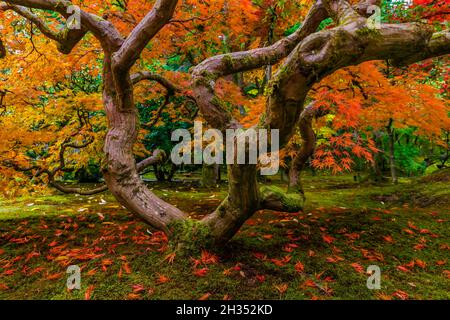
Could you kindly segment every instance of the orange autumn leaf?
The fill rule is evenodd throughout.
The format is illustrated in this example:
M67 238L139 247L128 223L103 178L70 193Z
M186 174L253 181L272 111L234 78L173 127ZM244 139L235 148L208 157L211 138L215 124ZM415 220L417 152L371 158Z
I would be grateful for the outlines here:
M84 296L85 300L90 300L91 298L92 293L95 287L94 285L90 285L87 289Z

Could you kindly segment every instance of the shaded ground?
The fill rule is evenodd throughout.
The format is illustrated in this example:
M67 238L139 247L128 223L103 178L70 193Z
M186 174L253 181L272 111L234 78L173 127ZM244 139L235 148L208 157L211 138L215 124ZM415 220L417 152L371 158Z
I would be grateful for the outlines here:
M189 258L173 255L163 234L155 231L131 216L108 194L91 197L62 196L58 195L0 201L0 299L259 299L449 299L450 278L449 255L449 182L444 179L414 181L402 180L398 186L356 185L351 176L316 176L305 179L308 203L304 211L297 214L287 214L264 211L254 216L226 248L218 252L205 252ZM154 187L156 193L192 215L200 216L213 210L227 194L224 188L209 190L178 184ZM82 268L82 288L71 292L66 289L66 268L74 263ZM369 290L366 286L366 268L370 265L377 265L382 269L381 290Z

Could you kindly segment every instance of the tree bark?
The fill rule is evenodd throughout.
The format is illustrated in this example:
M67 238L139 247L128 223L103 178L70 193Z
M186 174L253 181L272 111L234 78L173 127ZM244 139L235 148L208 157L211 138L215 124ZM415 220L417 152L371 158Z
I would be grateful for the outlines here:
M306 107L301 114L298 126L300 132L302 143L299 151L293 160L290 167L289 174L288 192L299 193L305 198L304 191L301 181L301 174L305 167L308 161L313 155L315 151L317 139L316 140L316 135L313 129L312 124L313 119L321 117L327 114L328 112L314 106L314 103L312 103Z
M220 169L218 164L210 165L206 165L205 163L202 167L202 174L201 185L204 187L216 187L219 182L219 169Z
M393 126L393 119L390 119L389 124L387 127L388 138L389 142L389 162L391 175L391 179L392 183L397 184L398 182L395 159L395 132Z

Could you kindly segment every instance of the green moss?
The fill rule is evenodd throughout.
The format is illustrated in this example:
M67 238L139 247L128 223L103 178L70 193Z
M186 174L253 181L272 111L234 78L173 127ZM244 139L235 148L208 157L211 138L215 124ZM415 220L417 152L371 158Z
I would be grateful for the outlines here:
M364 27L365 28L358 29L357 32L358 35L364 37L371 38L380 36L381 34L379 30L374 28Z
M232 57L231 54L226 54L225 56L224 54L223 61L227 67L228 68L232 69L234 66L234 62Z
M297 193L286 193L286 191L279 187L275 186L265 186L260 189L263 198L269 198L276 199L280 200L288 212L294 212L302 210L304 205L304 199L301 194Z
M214 241L213 240L209 227L205 224L198 220L192 219L186 219L173 222L169 225L169 229L173 235L171 240L174 251L175 250L183 255L191 255L199 252L205 248L211 247Z

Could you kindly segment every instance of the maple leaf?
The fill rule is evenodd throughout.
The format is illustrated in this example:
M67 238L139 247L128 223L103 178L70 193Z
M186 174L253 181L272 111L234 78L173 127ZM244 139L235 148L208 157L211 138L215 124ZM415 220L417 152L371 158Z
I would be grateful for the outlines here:
M211 295L211 293L207 293L203 295L197 300L203 301L206 300L208 300Z
M123 269L127 274L131 274L132 272L128 262L124 262L126 263L123 263Z
M209 270L206 266L205 268L194 270L193 274L199 277L203 277L207 274Z
M322 234L322 237L323 241L329 244L333 243L335 239L334 237L324 234Z
M363 268L360 264L356 263L354 263L350 264L351 268L352 266L354 270L359 273L364 273L364 269Z
M267 260L267 255L260 253L254 253L253 255L258 259L263 260Z
M415 264L419 267L423 269L426 268L426 263L423 261L419 259L416 259L415 262Z
M84 295L85 300L90 300L91 298L92 293L95 287L94 285L90 285L87 289Z
M202 263L207 264L217 264L219 260L219 259L216 255L212 254L205 250L202 250L201 255L201 259Z
M438 260L437 262L436 260L436 265L441 266L446 264L447 262L447 260Z
M134 293L138 293L144 291L145 291L145 287L141 284L137 284L132 286L133 292Z
M176 253L170 253L172 254L168 254L164 259L166 261L170 264L173 264L174 260L176 256Z
M410 271L407 267L403 266L397 266L397 268L399 271L406 272L410 272Z
M408 293L405 292L400 290L395 291L392 295L392 296L397 298L401 300L407 300L409 297Z
M63 273L61 271L60 273L50 274L52 275L47 275L46 278L48 280L55 280L60 278L63 277Z
M304 288L305 287L309 287L314 288L317 286L315 282L310 279L309 279L307 280L303 283Z
M293 256L288 255L286 256L281 259L271 259L271 260L275 265L280 267L284 266L288 263L289 263L292 257Z
M274 286L277 291L281 294L283 294L287 291L288 287L288 284L284 283L283 284L277 285Z
M296 263L294 267L297 272L302 273L304 272L304 266L300 261Z
M162 284L166 283L170 281L170 278L166 276L161 274L157 274L158 277L157 278L156 283L158 284Z
M127 299L130 300L138 300L142 298L139 294L135 293L130 293L127 295Z

